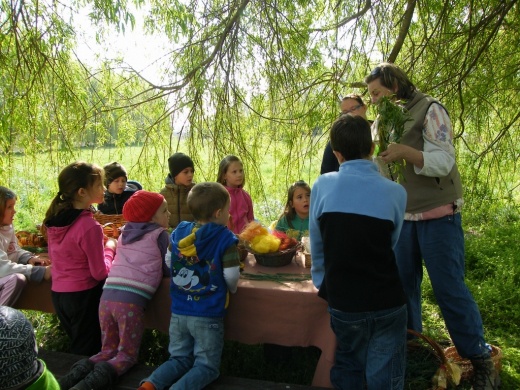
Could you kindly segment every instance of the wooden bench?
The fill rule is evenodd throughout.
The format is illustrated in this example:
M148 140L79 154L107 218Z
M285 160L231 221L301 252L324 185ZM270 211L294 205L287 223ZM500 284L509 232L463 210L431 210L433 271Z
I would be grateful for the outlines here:
M206 390L287 390L325 390L325 388L300 385L277 383L265 381L233 377L221 377L206 388ZM82 356L59 352L54 352L43 350L39 350L39 357L44 360L49 370L58 378L66 374L74 363L84 357ZM117 384L113 389L118 390L137 390L140 381L150 375L154 368L146 365L136 365L120 378Z

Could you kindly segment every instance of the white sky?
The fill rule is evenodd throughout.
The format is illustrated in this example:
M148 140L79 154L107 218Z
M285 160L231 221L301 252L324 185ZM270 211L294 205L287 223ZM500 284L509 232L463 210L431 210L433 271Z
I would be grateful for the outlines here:
M74 24L77 40L76 54L80 61L96 69L104 59L111 60L122 60L123 64L131 66L154 84L160 84L162 76L161 69L165 69L160 64L168 50L169 43L166 37L157 35L151 36L145 35L143 31L143 21L140 15L147 11L142 9L138 11L132 10L136 22L133 31L129 28L123 33L118 33L115 28L111 28L105 35L105 41L100 43L96 42L96 27L92 25L88 16L89 11L85 8L74 19Z

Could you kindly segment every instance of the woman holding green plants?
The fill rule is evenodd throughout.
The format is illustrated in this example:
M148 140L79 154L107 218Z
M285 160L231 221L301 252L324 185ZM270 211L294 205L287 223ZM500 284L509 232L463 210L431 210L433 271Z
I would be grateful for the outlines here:
M395 250L397 263L402 283L408 298L408 327L418 332L422 332L421 301L422 263L423 258L438 303L451 337L460 355L471 360L474 370L473 390L495 390L499 384L499 379L490 356L490 349L484 340L482 319L478 308L464 281L464 237L461 224L461 208L463 204L461 180L455 159L452 125L447 110L439 101L419 91L400 68L390 63L381 63L365 79L373 103L378 104L383 97L389 97L405 108L411 119L404 122L404 128L399 143L391 143L379 155L385 163L403 162L400 181L408 195L404 224ZM378 124L386 119L380 116L373 125L377 129Z

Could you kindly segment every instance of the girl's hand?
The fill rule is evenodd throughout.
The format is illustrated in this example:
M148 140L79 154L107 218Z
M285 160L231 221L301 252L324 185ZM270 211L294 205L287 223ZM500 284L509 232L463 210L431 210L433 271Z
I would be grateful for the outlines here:
M44 280L48 280L47 281L51 280L51 267L50 265L45 267L46 269L45 268Z
M107 238L105 245L105 248L113 249L114 251L116 250L117 242L118 241L113 238Z
M38 256L33 256L28 260L28 264L30 264L34 266L46 266L50 265L50 260L46 258L41 258Z

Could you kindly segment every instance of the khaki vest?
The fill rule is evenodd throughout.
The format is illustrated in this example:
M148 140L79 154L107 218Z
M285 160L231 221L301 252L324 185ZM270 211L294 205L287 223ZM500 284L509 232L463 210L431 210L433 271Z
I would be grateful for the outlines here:
M403 173L404 178L401 183L408 193L406 212L411 213L418 213L427 211L443 205L449 204L462 197L462 187L460 175L456 163L455 163L450 173L444 177L430 177L422 175L418 175L414 172L414 168L413 164L406 164ZM412 99L405 106L414 120L405 123L404 133L401 139L401 143L422 151L424 150L423 128L425 116L431 104L436 103L440 104L438 101L429 96L417 91Z

